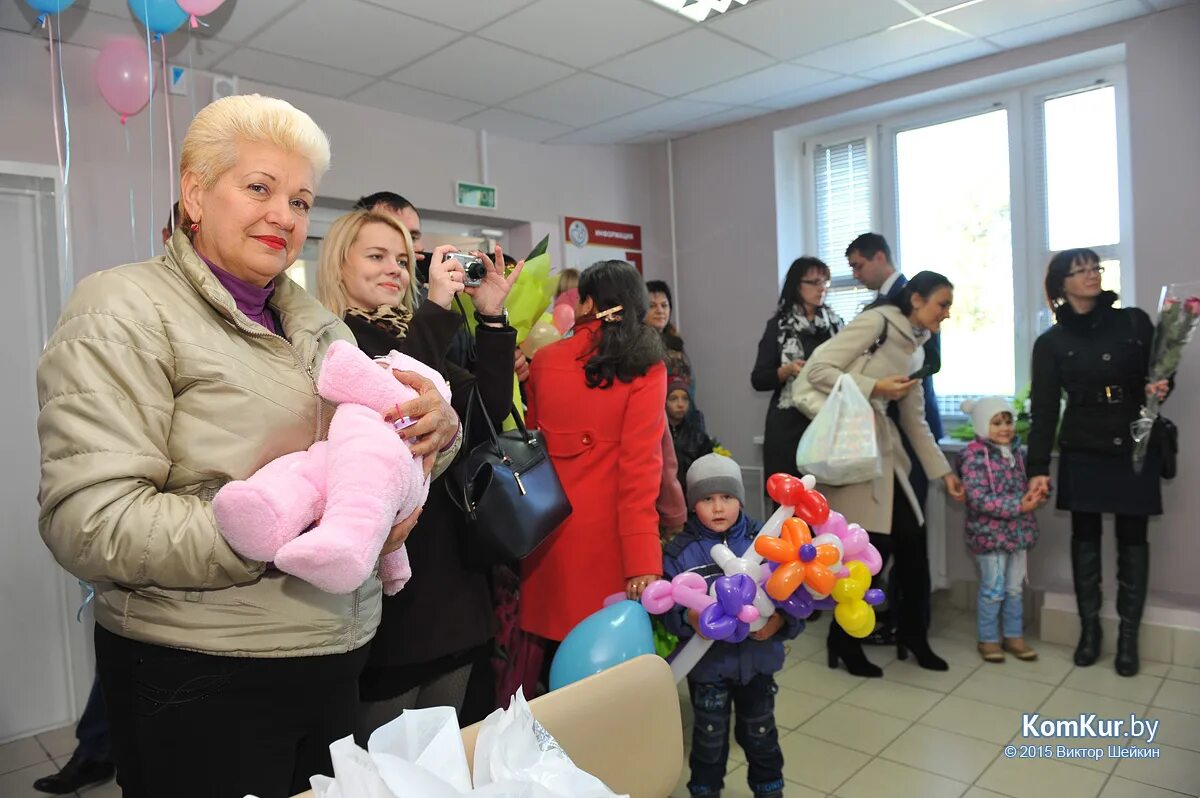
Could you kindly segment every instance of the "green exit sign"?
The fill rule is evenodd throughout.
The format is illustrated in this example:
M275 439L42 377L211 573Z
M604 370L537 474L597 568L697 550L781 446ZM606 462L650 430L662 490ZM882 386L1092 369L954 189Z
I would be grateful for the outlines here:
M497 189L493 186L456 181L456 204L461 207L488 209L493 210L497 208Z

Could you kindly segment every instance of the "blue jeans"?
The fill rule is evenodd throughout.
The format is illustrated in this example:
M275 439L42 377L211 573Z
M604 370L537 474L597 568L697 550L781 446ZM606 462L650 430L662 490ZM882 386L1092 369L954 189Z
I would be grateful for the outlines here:
M689 761L691 772L688 788L692 796L717 795L723 788L729 750L729 726L732 708L736 707L735 738L745 752L748 764L748 785L755 796L782 796L784 783L782 774L783 758L774 717L774 701L778 688L771 674L760 674L743 686L731 681L716 683L699 683L688 680L694 715L693 740Z
M1023 619L1022 590L1027 568L1027 550L1020 550L1015 552L997 551L977 554L976 558L980 571L980 580L977 604L978 641L984 643L1000 643L999 627L1002 622L1004 638L1018 638L1023 636Z

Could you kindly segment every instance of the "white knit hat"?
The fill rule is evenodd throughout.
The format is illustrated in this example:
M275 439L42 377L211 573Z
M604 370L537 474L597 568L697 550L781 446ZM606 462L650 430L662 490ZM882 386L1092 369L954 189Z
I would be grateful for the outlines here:
M961 403L960 407L971 419L974 432L977 437L988 438L990 422L998 413L1007 412L1016 417L1016 412L1008 400L999 396L982 397L977 400L967 400Z

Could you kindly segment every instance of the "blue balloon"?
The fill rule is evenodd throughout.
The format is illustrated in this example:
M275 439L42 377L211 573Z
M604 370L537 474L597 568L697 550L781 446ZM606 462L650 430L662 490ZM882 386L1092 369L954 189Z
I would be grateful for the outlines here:
M59 13L73 5L76 0L24 0L28 5L37 11L44 14L55 14Z
M639 602L622 600L600 610L584 619L568 633L555 654L550 671L550 689L555 690L638 656L655 653L652 628L649 615Z
M189 19L189 15L181 9L175 0L129 0L129 6L135 17L148 29L153 33L163 35L173 32L185 23Z

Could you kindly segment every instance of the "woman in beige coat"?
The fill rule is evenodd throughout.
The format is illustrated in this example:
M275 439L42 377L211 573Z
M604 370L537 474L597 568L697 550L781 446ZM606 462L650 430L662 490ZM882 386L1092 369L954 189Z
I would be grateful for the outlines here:
M283 274L304 246L316 185L330 163L329 141L309 116L281 100L254 95L223 98L202 110L191 123L181 150L181 220L160 258L94 273L79 283L42 355L37 371L42 462L40 532L62 567L95 586L97 668L109 716L119 784L126 798L253 795L282 798L303 790L314 773L332 774L328 745L354 731L360 673L380 616L381 585L375 575L350 595L332 595L231 549L215 520L211 500L222 484L248 476L280 455L304 450L326 435L332 408L317 394L316 380L324 352L334 340L353 340L347 326ZM424 438L413 454L431 454L456 438L458 421L427 379L414 409ZM384 551L400 546L415 521L415 515L395 527Z
M954 287L943 275L923 271L912 278L894 304L886 301L875 303L811 356L803 373L812 387L828 395L841 375L848 374L874 407L875 434L880 454L880 476L870 481L842 486L819 485L832 507L870 532L872 541L884 553L894 551L898 594L891 597L899 615L898 656L903 660L910 649L922 668L945 671L948 666L929 649L926 632L930 583L924 516L907 478L912 465L902 445L898 426L886 416L889 402L898 404L900 422L930 479L942 478L951 497L961 502L962 488L929 429L924 416L924 395L919 378L909 378L923 367L923 344L949 315ZM840 658L854 675L877 677L883 672L865 658L860 643L831 622L828 646L830 667L836 667Z

